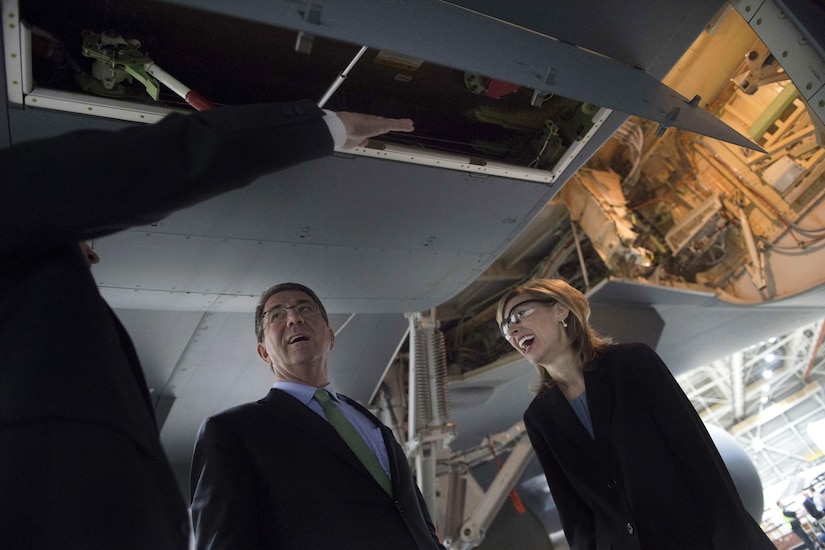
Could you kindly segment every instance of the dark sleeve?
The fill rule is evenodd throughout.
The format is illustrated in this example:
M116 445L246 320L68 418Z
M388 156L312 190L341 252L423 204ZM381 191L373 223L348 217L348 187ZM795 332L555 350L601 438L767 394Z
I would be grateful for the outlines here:
M680 461L680 467L696 494L697 501L702 503L708 532L716 548L734 548L746 541L754 548L764 547L768 541L755 521L747 512L742 504L732 479L718 451L703 422L669 370L658 355L646 345L638 345L634 363L642 370L638 387L648 387L646 398L653 409L653 417L657 419L659 429L673 453Z
M72 132L58 137L21 143L0 152L0 251L22 248L45 248L100 236L133 226L153 222L176 210L249 183L260 176L298 163L331 154L333 142L322 113L310 100L293 103L232 106L187 115L171 114L156 124L136 126L113 132L89 130Z
M526 431L543 470L561 521L565 536L571 550L595 550L596 546L594 513L581 498L578 493L573 487L560 467L541 434L537 424L540 420L528 409L524 416Z
M222 425L220 418L212 417L204 422L197 436L190 476L191 508L194 536L197 550L230 549L234 550L257 549L261 547L258 519L258 506L256 500L256 482L254 478L254 470L243 457L241 444L228 428Z

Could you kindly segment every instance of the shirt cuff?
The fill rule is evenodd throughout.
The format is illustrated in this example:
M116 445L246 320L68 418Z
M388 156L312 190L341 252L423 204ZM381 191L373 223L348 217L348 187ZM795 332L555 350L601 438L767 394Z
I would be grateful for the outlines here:
M337 115L337 114L330 110L324 109L325 114L323 118L324 121L327 125L334 142L335 148L342 148L346 142L347 134L343 123Z

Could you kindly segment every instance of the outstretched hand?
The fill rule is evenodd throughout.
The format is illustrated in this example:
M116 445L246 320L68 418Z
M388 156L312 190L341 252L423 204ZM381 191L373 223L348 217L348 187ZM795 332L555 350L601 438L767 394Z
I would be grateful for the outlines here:
M368 138L383 134L391 131L410 132L414 131L414 125L412 120L407 118L403 119L395 119L378 116L349 112L336 112L337 115L344 125L347 133L347 138L344 147L346 149L365 145Z

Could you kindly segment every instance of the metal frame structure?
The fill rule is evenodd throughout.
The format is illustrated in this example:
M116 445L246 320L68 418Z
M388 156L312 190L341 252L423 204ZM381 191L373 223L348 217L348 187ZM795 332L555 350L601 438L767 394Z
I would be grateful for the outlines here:
M681 375L677 379L703 419L709 424L717 425L731 433L743 447L756 466L764 487L795 478L809 469L821 465L825 470L825 454L807 428L811 422L825 421L825 353L822 347L825 324L823 320L802 326ZM802 487L789 486L788 491L800 491Z

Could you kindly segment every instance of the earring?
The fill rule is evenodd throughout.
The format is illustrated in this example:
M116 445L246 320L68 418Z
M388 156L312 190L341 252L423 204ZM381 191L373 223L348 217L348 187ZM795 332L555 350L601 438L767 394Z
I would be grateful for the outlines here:
M567 328L569 326L563 318L560 322L563 327L563 328Z

